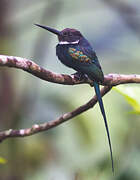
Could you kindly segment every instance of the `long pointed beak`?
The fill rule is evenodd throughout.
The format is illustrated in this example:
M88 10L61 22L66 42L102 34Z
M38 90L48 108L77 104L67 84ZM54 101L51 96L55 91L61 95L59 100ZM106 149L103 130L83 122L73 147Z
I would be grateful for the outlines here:
M52 33L57 34L55 35L60 35L60 31L57 30L49 27L37 24L34 24L37 26L47 30Z

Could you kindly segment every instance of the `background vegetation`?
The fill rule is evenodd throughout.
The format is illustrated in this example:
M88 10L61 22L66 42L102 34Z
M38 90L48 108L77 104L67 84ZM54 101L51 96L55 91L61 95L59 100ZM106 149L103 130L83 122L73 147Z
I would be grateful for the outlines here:
M102 117L98 105L93 109L58 127L40 134L25 138L17 138L4 141L0 146L0 179L3 180L59 180L91 180L95 179L106 180L112 179L119 180L140 180L140 115L140 89L139 85L133 85L129 84L115 88L103 98L108 119L112 141L115 164L115 176L112 177L110 156L106 134ZM42 66L55 72L62 73L73 73L73 71L63 66L57 59L55 52L55 47L57 43L57 38L53 35L42 29L37 28L32 24L39 23L62 30L67 27L79 29L90 42L96 51L102 66L104 73L140 74L140 64L139 60L140 54L140 1L136 0L132 1L128 0L123 1L107 0L70 0L39 0L14 0L10 1L6 0L0 0L0 54L25 57L33 60ZM70 86L66 86L45 82L30 75L20 70L5 68L0 68L0 130L26 128L36 123L40 123L53 120L65 112L70 111L88 101L93 96L94 90L86 85Z

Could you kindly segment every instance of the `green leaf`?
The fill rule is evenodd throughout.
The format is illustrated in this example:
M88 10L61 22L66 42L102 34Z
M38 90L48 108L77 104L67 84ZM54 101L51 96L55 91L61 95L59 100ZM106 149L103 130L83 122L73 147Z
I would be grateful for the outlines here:
M6 164L7 161L5 161L7 160L2 157L0 157L0 164Z
M140 87L138 86L131 86L131 87L126 85L122 85L120 86L112 88L115 90L122 95L123 95L128 104L130 104L133 109L134 110L128 113L135 114L140 114Z

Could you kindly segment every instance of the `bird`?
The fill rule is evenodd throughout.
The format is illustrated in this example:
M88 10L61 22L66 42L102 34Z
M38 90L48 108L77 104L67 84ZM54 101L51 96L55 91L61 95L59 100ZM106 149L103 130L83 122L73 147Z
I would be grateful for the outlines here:
M110 150L111 162L112 167L112 171L114 174L114 165L112 147L110 135L105 111L101 95L100 90L99 84L103 82L104 80L104 76L100 63L99 63L97 55L88 41L82 34L79 30L70 28L65 28L64 30L60 31L50 27L38 24L35 24L35 25L48 31L56 35L57 35L59 43L56 46L56 54L61 63L70 68L74 69L77 72L74 74L80 78L86 75L89 79L93 81L93 85L92 86L94 87L97 98L99 105L104 121L107 134L108 141Z

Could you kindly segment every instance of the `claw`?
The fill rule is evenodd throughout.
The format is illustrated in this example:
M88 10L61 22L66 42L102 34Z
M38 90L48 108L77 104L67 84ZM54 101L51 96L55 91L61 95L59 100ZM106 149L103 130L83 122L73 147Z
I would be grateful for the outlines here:
M75 79L79 80L80 81L84 79L87 79L86 75L80 72L76 72L76 73L70 75L73 75Z

